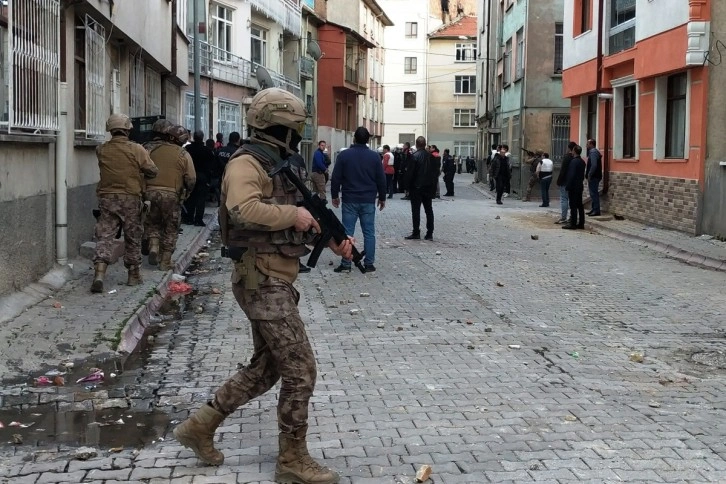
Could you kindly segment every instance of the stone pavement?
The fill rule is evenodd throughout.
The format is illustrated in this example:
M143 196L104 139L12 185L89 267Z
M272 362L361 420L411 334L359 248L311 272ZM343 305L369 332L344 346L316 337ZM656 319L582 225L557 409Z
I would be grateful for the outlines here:
M45 299L26 308L23 312L7 321L0 328L0 381L30 379L31 374L57 366L61 360L77 360L91 358L103 359L113 354L119 344L124 342L123 330L140 308L145 307L160 285L169 275L148 265L145 257L142 267L143 284L133 287L125 286L127 274L122 258L108 268L104 293L96 295L89 293L94 272L92 260L78 258L71 261L72 278ZM179 238L173 260L177 266L177 272L184 269L189 263L191 258L206 241L210 229L183 224L183 231ZM216 218L216 210L208 209L207 221Z
M513 199L500 206L482 196L464 175L456 177L456 199L435 201L436 225L433 242L403 240L410 229L409 205L396 196L377 219L377 273L336 274L332 270L338 261L326 250L317 268L299 278L300 306L318 361L318 382L311 406L310 437L312 454L341 471L343 483L410 483L419 465L431 464L434 483L535 482L726 482L726 414L724 342L725 299L720 296L724 273L693 267L640 247L586 231L561 231L549 215ZM247 321L235 302L229 286L229 263L213 256L189 279L197 291L182 319L159 332L143 368L124 376L130 403L128 422L144 408L165 412L171 420L161 440L143 446L130 442L117 454L102 446L97 457L79 462L67 446L7 446L0 448L0 478L12 482L269 483L273 476L276 453L276 389L232 414L217 432L216 442L227 458L221 467L202 467L192 453L173 440L171 428L209 398L218 385L251 357L251 340ZM138 405L142 393L149 403L146 407Z

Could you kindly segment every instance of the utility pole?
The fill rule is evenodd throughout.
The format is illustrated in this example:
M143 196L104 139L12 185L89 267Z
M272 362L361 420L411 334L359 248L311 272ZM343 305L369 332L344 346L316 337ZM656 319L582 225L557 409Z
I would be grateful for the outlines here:
M199 15L198 8L200 0L193 0L193 29L194 75L194 131L201 130L201 97L200 90L201 78L200 71L201 67L200 54Z

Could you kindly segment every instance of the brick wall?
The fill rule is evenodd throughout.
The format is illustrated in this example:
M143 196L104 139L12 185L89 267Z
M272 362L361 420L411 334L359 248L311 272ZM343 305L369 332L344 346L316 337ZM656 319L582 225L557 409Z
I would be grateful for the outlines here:
M692 234L696 234L696 219L699 189L697 180L663 177L631 173L610 172L610 183L609 209L611 213L622 215L627 218L649 224L677 230Z

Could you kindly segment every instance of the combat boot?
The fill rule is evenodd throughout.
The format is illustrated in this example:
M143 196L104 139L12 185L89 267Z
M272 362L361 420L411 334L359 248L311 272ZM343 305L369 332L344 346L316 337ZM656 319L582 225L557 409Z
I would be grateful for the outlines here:
M148 261L150 265L155 266L159 264L159 255L160 249L159 238L155 237L151 237L149 240L149 246Z
M279 455L277 461L275 476L275 482L282 484L334 484L339 482L339 476L335 471L322 466L309 455L306 441L307 425L293 434L279 433Z
M91 293L100 293L104 291L103 282L107 268L107 264L102 262L95 263L95 272L93 282L91 288Z
M186 420L175 428L173 433L178 442L194 451L197 457L206 464L213 465L221 465L224 460L224 454L214 448L213 442L214 434L217 428L225 418L223 414L214 409L210 404L205 404Z
M172 257L172 253L168 251L166 251L161 253L161 259L159 267L159 269L163 271L167 271L174 268L174 266L171 259Z
M138 265L133 265L128 268L128 273L127 286L134 286L144 283L140 274L140 269Z

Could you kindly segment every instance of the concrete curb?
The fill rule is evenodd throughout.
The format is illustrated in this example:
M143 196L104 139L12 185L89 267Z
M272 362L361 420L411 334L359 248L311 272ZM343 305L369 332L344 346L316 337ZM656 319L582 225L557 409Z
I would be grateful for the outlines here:
M127 322L121 333L121 337L117 352L126 356L133 352L149 326L152 317L160 308L168 294L168 282L174 273L181 274L189 267L195 254L207 241L211 232L211 227L216 223L217 215L214 211L210 220L206 225L192 241L184 252L175 261L174 269L167 272L155 289L155 294L148 299L144 305L137 309Z

